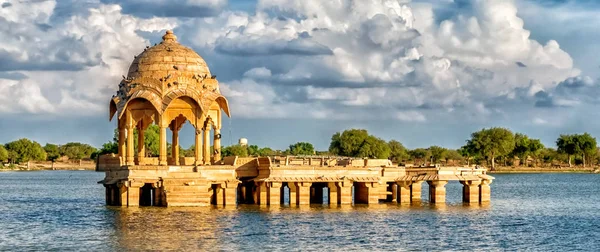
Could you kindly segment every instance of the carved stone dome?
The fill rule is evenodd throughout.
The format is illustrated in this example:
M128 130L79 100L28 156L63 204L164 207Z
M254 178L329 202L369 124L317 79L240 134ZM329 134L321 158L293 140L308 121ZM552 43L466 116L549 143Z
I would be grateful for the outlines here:
M176 74L183 77L206 76L210 78L211 74L205 60L193 50L178 43L177 38L172 31L167 31L163 37L163 41L151 47L147 47L142 53L136 56L129 69L127 78L150 78L159 79L171 74Z

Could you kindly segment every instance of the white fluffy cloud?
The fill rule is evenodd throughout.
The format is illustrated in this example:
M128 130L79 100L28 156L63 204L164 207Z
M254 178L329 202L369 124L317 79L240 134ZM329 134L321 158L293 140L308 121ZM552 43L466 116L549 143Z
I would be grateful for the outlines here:
M137 34L136 31L155 31L175 27L175 22L165 19L142 19L122 14L119 5L101 5L84 13L80 13L64 19L61 23L53 23L49 21L56 5L54 1L44 1L37 4L15 2L1 9L4 19L0 18L0 22L6 24L3 38L0 42L0 52L5 54L0 69L13 73L19 73L19 79L0 79L0 97L2 101L0 111L7 113L32 113L64 115L75 115L97 113L106 110L105 105L107 100L136 53L142 50L148 41Z
M3 33L9 35L0 42L0 52L6 60L0 66L1 99L9 101L0 105L0 112L15 112L70 114L80 111L102 111L120 78L135 55L161 30L174 28L182 41L198 50L206 59L223 84L222 91L229 97L234 114L241 117L357 119L374 120L382 118L411 122L424 122L441 115L455 115L480 120L493 115L506 115L503 109L513 109L515 102L529 108L558 106L567 107L594 101L589 94L598 91L595 81L581 77L571 58L554 39L541 43L532 39L517 11L515 3L509 0L471 0L469 11L455 13L439 20L430 4L414 4L407 0L340 0L336 1L304 0L259 0L254 13L226 11L219 12L227 1L215 0L181 1L176 3L164 1L150 2L144 0L122 1L105 0L84 11L58 19L54 18L56 2L48 1L28 5L16 1L0 10ZM210 14L180 12L185 18L176 19L177 13L169 11L172 6L214 9ZM173 18L157 18L152 16L169 16Z
M551 92L562 81L579 75L580 71L573 66L573 60L553 39L542 44L530 37L530 31L525 29L523 20L518 17L515 2L505 0L471 0L472 9L467 13L457 13L438 23L430 4L411 5L410 1L388 0L355 1L351 0L330 1L260 0L254 15L241 12L224 12L216 17L197 20L179 27L179 31L194 32L188 42L201 50L211 52L213 63L220 67L219 61L235 61L243 74L230 76L238 82L231 82L230 89L242 88L244 80L261 78L257 83L264 92L272 95L273 99L262 100L260 104L268 103L270 107L290 105L287 117L309 117L315 114L322 118L326 110L341 118L372 117L374 108L400 116L386 117L407 121L427 121L425 114L465 112L488 116L498 113L503 115L502 104L515 102L516 92L521 92L520 101L535 105L537 91ZM316 111L308 114L302 111Z

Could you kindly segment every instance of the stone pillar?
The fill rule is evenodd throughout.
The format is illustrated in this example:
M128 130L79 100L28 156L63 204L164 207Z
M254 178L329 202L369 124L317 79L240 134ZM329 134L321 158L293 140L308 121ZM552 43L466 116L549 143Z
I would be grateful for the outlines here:
M174 165L178 166L180 162L179 161L179 141L177 125L175 125L171 128L172 130L172 155L173 165ZM177 123L177 119L174 123L176 124Z
M411 183L409 182L397 182L398 199L398 203L404 204L412 202L411 201ZM420 189L419 192L420 194Z
M235 182L227 182L222 185L222 190L224 190L224 195L225 199L224 200L224 204L228 206L235 206L237 203L237 197L236 195L239 183Z
M272 206L279 205L280 205L281 201L281 191L282 183L280 182L269 182L265 184L267 185L267 204Z
M139 206L140 188L143 185L139 185L136 183L129 182L128 181L129 185L127 189L127 206Z
M288 182L289 191L289 195L290 205L297 205L297 187L296 183L292 182Z
M217 162L221 160L221 135L220 130L219 128L215 128L214 131L214 138L213 142L214 150L214 161Z
M126 164L129 165L134 165L134 129L133 124L132 122L128 122L127 127L127 153Z
M355 203L370 204L377 204L379 201L379 184L376 182L360 182L355 188Z
M492 180L484 180L481 182L480 189L480 198L479 198L481 203L485 203L490 202L491 198L491 192L490 185L492 182Z
M310 188L312 184L313 183L305 182L296 182L296 185L298 190L296 195L296 199L297 205L309 205L310 203Z
M420 201L421 199L421 189L423 181L415 181L410 185L410 189L411 201Z
M465 203L474 204L478 204L480 199L479 198L479 194L481 181L461 181L461 184L463 184L463 202Z
M125 142L126 142L125 138L125 134L126 130L124 126L120 125L119 127L118 142L118 153L122 163L121 164L121 165L125 163L126 159L126 155L127 149L126 151L126 146Z
M128 205L128 193L129 189L125 184L121 184L117 186L118 190L118 196L119 196L115 205L126 206Z
M430 201L431 203L440 204L444 204L445 202L446 191L445 186L447 183L447 181L427 181L429 185L429 195Z
M328 197L329 201L329 205L333 205L335 206L339 204L338 197L338 189L336 183L332 182L328 183L328 189L329 193Z
M262 205L267 205L268 203L268 196L266 184L265 182L256 182L254 199L255 203L255 204Z
M344 181L342 182L336 182L337 190L337 200L338 204L343 205L353 204L352 203L352 189L353 183L349 181Z
M202 157L203 157L202 153L203 149L202 140L202 130L200 129L196 129L195 134L195 165L202 165Z
M140 121L140 124L138 128L138 156L137 154L138 161L138 165L144 165L145 149L144 138L144 134L145 132L143 128L143 125Z
M159 165L166 166L167 164L167 149L166 130L166 125L159 125L160 129L159 136L160 134L159 143L160 146L159 151Z
M209 137L210 129L210 125L207 125L204 129L203 135L204 137L204 141L203 146L204 144L204 149L203 156L204 160L203 160L205 165L210 165L210 160L211 156L210 149L210 141Z
M398 187L396 183L392 182L391 183L387 183L386 190L386 202L397 202L398 196Z
M213 185L211 186L213 194L212 196L213 198L213 204L219 206L223 206L224 204L224 198L225 198L224 194L224 190L222 189L220 184L216 184L218 185Z

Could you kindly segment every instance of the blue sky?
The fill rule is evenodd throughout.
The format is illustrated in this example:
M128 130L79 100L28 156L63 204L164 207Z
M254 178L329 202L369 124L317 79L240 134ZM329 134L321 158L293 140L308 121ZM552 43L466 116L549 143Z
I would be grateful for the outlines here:
M240 0L150 0L24 1L0 0L0 28L3 34L0 45L0 144L26 136L41 143L89 142L97 147L111 139L115 123L108 121L108 102L133 57L146 46L158 42L166 29L173 29L181 43L193 48L207 61L212 73L218 75L222 92L229 98L233 119L224 121L223 134L225 143L236 142L239 137L248 138L251 144L282 149L297 141L309 141L319 149L327 149L331 135L349 128L364 128L383 139L397 139L410 148L440 145L452 148L460 147L473 131L486 127L501 126L538 138L551 147L560 133L589 132L600 137L598 116L600 32L600 5L597 1L481 0L430 1L384 0L363 1L277 0L246 1ZM186 148L194 142L189 124L183 128L182 143Z

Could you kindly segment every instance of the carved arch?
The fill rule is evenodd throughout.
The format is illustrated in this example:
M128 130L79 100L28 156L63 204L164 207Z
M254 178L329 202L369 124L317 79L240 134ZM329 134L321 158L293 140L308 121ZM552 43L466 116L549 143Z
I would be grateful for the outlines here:
M220 96L216 98L216 101L220 107L227 115L227 116L231 118L228 102L226 98L224 96L220 95Z
M192 99L200 109L202 112L206 111L205 108L201 102L201 95L196 91L192 89L181 89L172 91L171 92L164 96L162 103L162 112L166 111L172 102L173 101L181 97L188 97Z
M139 90L135 92L124 102L126 102L121 104L122 107L119 108L118 113L119 119L123 115L128 105L132 100L139 99L143 99L147 101L152 104L154 108L159 115L163 113L162 112L160 104L160 97L155 93L150 91L144 90Z

